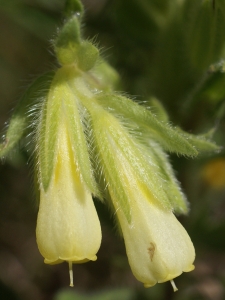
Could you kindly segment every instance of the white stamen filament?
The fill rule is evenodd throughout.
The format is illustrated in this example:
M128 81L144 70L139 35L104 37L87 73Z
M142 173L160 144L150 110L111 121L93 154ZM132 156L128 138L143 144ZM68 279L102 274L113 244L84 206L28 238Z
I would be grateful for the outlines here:
M70 260L68 263L69 265L69 269L70 283L70 287L74 287L73 280L73 264Z
M171 284L173 288L174 292L178 291L178 289L175 284L173 280L170 280Z

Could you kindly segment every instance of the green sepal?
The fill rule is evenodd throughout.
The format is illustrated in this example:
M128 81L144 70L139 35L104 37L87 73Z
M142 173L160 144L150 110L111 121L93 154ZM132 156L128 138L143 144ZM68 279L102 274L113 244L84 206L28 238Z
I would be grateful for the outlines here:
M109 142L109 136L105 128L106 124L104 122L104 118L99 117L92 114L92 126L93 130L92 133L95 149L98 154L96 158L100 167L98 171L99 172L98 176L102 178L102 176L104 177L101 181L104 185L101 189L106 192L108 190L110 194L110 198L116 199L129 224L131 221L131 217L129 201L126 191L125 187L123 185L121 178L118 173L119 173L120 167L116 159L116 155L112 152L110 147L108 146Z
M82 78L78 77L70 81L70 86L73 92L75 99L79 99L87 111L88 117L87 117L90 129L88 130L87 137L91 145L91 149L89 148L91 157L94 162L96 171L97 171L96 175L98 178L98 184L100 184L102 194L105 196L106 191L109 187L106 183L110 181L110 188L111 196L113 195L121 204L121 208L129 223L131 219L129 203L129 199L128 198L120 177L121 176L117 176L119 168L118 164L116 162L116 158L111 151L111 149L108 145L109 141L107 132L105 131L104 116L109 114L105 111L98 105L93 97L93 95L87 87L85 82Z
M205 134L199 135L190 134L184 131L179 128L176 128L178 133L180 133L183 137L184 138L188 140L190 144L191 144L196 148L199 153L206 152L214 151L219 152L221 149L221 147L217 145L217 144L210 140L215 130L213 129L209 131L209 132Z
M82 1L76 0L66 0L65 6L64 9L64 14L66 17L70 17L76 13L76 14L80 14L82 17L84 10L83 6L81 2Z
M62 98L64 97L64 90L57 72L51 84L49 92L46 98L43 102L40 117L37 142L39 173L39 180L41 185L46 192L51 180L55 162L56 157L55 156L58 132L58 127L60 119L60 111Z
M130 135L128 130L116 119L111 117L107 114L106 118L105 125L108 129L108 135L112 136L115 143L114 149L112 149L112 155L114 155L113 150L117 148L118 150L118 155L124 157L124 166L117 164L118 171L122 166L127 177L127 181L132 185L132 176L135 176L134 186L137 182L140 189L143 190L147 194L152 195L157 202L161 204L164 208L168 209L172 208L168 199L166 192L162 188L162 181L157 163L154 155L151 155L151 151L144 145ZM120 179L122 172L118 172L118 178ZM131 170L129 172L129 165ZM110 140L107 142L110 143Z
M3 157L9 154L9 153L16 145L25 134L26 131L32 121L32 116L29 121L29 113L30 107L42 99L48 91L50 84L55 72L52 71L44 74L34 81L30 87L28 88L15 109L12 116L7 130L5 134L4 141L0 146L0 157Z
M85 115L85 109L80 102L80 99L76 95L69 85L65 83L66 87L64 94L64 108L65 118L67 121L67 126L72 147L76 160L75 162L83 179L89 190L92 194L100 199L102 198L101 194L97 186L96 182L94 178L94 173L89 156L88 147L84 131L85 131L85 122L86 124Z
M169 200L173 209L174 213L179 214L187 214L189 210L189 208L187 200L180 187L179 183L176 178L174 174L173 170L166 154L156 142L150 141L151 156L154 156L154 160L157 162L157 166L159 167L160 176L162 180L163 184L163 188L168 197Z
M172 128L170 124L162 122L155 117L152 112L131 100L125 97L113 94L105 95L101 94L96 97L101 105L103 105L105 108L121 118L125 118L128 122L132 121L131 125L136 127L140 134L145 134L150 137L161 145L165 150L179 154L190 156L197 156L198 152L195 147L196 146L189 143L188 139L175 129Z
M84 108L82 108L79 99L71 88L69 84L77 75L80 78L75 68L71 67L64 67L59 69L53 81L47 98L43 105L40 121L40 127L38 133L38 141L39 173L40 181L45 191L47 190L51 180L54 168L56 158L57 144L59 142L58 129L60 122L66 122L66 126L74 155L74 160L82 179L91 193L100 198L101 196L94 178L94 173L89 156L87 143L84 131L85 131Z
M157 98L153 97L151 97L147 102L149 105L153 114L156 115L156 116L160 121L167 122L169 121L169 117L165 109L162 104Z

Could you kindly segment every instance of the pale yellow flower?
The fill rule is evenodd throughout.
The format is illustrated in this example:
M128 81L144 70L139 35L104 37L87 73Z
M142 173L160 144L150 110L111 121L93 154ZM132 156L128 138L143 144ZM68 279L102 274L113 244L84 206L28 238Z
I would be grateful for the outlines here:
M153 197L147 189L142 184L135 180L135 175L132 181L129 173L129 183L123 173L124 184L127 186L127 191L129 199L131 221L129 222L114 197L111 191L112 200L115 207L125 242L126 250L130 266L134 275L139 281L143 282L145 287L150 287L158 283L169 281L171 282L175 291L177 290L173 280L176 277L182 274L182 272L188 272L194 269L193 263L195 258L195 251L190 238L186 231L171 211L162 207ZM131 168L126 171L131 171Z
M140 145L136 140L132 140L129 134L116 119L107 115L104 121L108 126L102 127L100 117L96 123L99 134L95 136L99 149L108 185L107 186L124 239L128 258L133 274L139 281L143 282L145 287L151 287L157 283L161 283L170 280L175 291L176 289L173 279L184 272L188 272L194 269L193 263L195 258L195 251L190 238L186 231L176 218L172 211L172 207L165 201L168 194L166 190L167 186L165 179L161 178L155 157L147 154L144 146ZM152 153L150 147L149 152Z
M59 263L63 261L69 262L71 271L72 263L81 263L89 260L93 261L97 259L96 254L100 246L101 240L101 231L100 224L91 194L88 190L80 175L73 152L65 122L61 120L58 131L58 133L55 164L52 179L46 192L41 186L40 193L40 204L36 230L38 247L42 255L45 259L45 263L52 264ZM71 286L73 284L71 275Z

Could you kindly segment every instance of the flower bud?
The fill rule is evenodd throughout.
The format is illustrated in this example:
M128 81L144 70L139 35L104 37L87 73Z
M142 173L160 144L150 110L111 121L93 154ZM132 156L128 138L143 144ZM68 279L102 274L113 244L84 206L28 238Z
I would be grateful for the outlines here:
M77 55L76 53L80 43L81 43L80 28L80 22L77 15L74 15L67 21L59 32L59 33L55 41L55 52L58 60L61 65L66 65L74 63L77 59Z
M99 52L97 48L89 42L87 41L83 41L79 46L77 50L77 62L78 68L85 72L93 68L98 58L99 54Z

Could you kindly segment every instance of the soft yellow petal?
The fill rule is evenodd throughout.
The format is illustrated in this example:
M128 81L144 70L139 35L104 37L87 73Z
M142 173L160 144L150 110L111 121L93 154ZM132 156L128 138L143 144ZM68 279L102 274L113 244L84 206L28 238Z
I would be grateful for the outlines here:
M117 214L119 219L125 242L126 250L130 266L135 277L140 281L144 283L145 287L149 287L154 285L158 282L160 283L171 280L179 275L183 272L188 272L194 269L193 263L195 256L195 251L192 243L186 231L170 210L166 210L155 203L154 199L144 193L137 183L136 187L129 190L131 211L131 222L129 225L121 210L117 209Z
M37 223L37 241L39 249L44 258L46 263L55 263L63 261L70 261L78 263L84 262L90 260L96 260L96 254L100 246L101 240L101 231L100 224L91 194L86 187L80 176L78 168L75 164L75 158L74 158L66 126L66 122L62 119L59 127L58 138L58 145L55 169L53 177L46 193L42 187L40 193L40 205Z

